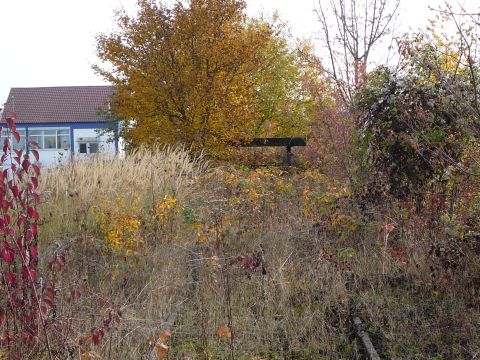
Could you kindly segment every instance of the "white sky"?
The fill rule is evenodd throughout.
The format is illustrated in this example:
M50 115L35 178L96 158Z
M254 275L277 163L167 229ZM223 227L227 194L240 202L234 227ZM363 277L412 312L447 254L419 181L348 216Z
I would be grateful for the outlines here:
M92 64L98 62L95 55L95 34L113 29L114 25L114 10L124 6L130 13L135 7L136 0L0 0L0 108L5 101L11 87L59 86L78 85L97 85L104 84L103 80L94 74L91 68ZM313 10L319 0L247 0L249 5L249 13L255 15L261 11L269 13L277 9L283 19L289 22L294 36L317 39L320 28ZM425 26L428 18L432 16L428 9L428 4L437 6L443 4L443 0L403 0L400 16L402 29L416 29Z

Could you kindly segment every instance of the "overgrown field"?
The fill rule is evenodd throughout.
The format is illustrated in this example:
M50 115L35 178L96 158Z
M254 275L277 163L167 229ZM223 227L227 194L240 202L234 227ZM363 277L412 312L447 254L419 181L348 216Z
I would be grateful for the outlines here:
M62 338L54 352L58 358L155 359L364 359L364 354L351 328L352 315L361 317L383 359L471 359L480 353L480 261L480 242L477 234L460 229L458 223L439 207L426 202L415 212L410 204L390 203L364 213L347 187L311 169L285 168L262 168L254 169L209 163L201 158L192 159L183 149L168 149L154 153L142 152L127 156L126 160L95 158L48 171L41 176L40 263L44 267L54 254L66 253L66 264L57 279L55 319L68 320L69 326L49 336ZM479 205L478 198L471 196L463 206L465 216Z

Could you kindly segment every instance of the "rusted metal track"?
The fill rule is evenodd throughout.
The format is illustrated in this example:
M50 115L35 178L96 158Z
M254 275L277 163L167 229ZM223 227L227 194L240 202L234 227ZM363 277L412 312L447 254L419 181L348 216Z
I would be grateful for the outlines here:
M353 320L355 326L356 334L362 342L362 343L367 354L369 360L380 360L380 358L372 342L368 333L364 330L362 322L359 317L354 317Z

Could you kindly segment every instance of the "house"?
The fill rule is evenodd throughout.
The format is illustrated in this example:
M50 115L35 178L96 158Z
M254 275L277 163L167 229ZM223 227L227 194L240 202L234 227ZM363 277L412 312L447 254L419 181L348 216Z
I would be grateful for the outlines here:
M118 126L109 120L109 101L115 89L111 86L68 86L59 87L12 88L1 116L2 138L8 135L4 121L15 113L15 122L21 137L20 143L13 142L14 148L22 148L27 145L27 152L30 146L29 141L35 141L39 146L33 145L38 149L42 166L50 166L60 163L72 158L85 158L92 154L117 154L121 151L118 136ZM114 134L114 141L108 141L113 137L101 130L112 129Z

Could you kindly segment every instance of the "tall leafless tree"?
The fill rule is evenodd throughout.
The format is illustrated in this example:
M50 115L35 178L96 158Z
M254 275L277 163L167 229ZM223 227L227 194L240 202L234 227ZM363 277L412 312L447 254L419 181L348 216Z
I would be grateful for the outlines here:
M361 82L367 68L372 51L378 43L392 33L392 27L398 11L401 0L318 0L318 6L315 10L322 28L324 44L328 52L329 62L329 69L344 103L347 105L351 103L352 97L355 90Z

